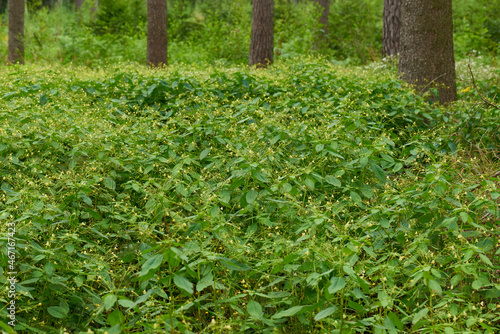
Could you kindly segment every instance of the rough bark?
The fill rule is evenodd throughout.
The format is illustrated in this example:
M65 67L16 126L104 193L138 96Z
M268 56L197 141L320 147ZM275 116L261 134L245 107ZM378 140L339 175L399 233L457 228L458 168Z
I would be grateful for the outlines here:
M422 92L436 87L439 94L439 102L443 104L456 100L455 63L454 59L453 38L452 7L452 0L402 0L401 7L401 19L400 52L398 71L401 77L406 81L417 86Z
M24 64L24 10L25 4L24 0L8 0L8 9L9 31L9 35L8 44L9 54L8 58L10 63L17 63Z
M255 65L258 67L265 67L273 62L274 34L273 30L274 28L274 0L253 0L252 20L251 37L249 64L250 66Z
M401 0L384 0L383 21L383 28L382 51L382 57L397 55L399 51L400 35L400 29L401 25L400 14Z
M319 21L323 29L325 35L329 34L328 33L328 17L329 13L330 1L328 0L314 0L314 2L318 4L322 10L322 15Z
M166 0L147 0L148 29L147 52L147 62L148 66L155 67L165 65L167 65L168 55L167 20L167 4Z

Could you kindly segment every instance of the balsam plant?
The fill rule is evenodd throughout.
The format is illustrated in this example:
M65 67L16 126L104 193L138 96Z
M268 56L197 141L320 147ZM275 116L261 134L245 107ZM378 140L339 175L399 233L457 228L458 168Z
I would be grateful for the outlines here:
M158 70L124 66L85 71L75 68L12 66L2 70L0 109L0 218L2 229L1 282L7 285L6 222L16 222L18 312L16 330L20 332L173 333L293 332L344 333L494 333L500 330L500 317L498 176L484 174L472 178L475 160L464 157L462 142L453 136L468 111L466 105L444 108L429 103L387 72L368 68L351 70L332 66L320 59L298 59L284 63L279 62L266 71L239 67L230 68L176 66ZM4 320L0 320L3 331L11 331ZM498 118L488 118L489 125L498 124ZM2 294L0 301L5 306L10 300ZM2 319L8 313L1 307Z

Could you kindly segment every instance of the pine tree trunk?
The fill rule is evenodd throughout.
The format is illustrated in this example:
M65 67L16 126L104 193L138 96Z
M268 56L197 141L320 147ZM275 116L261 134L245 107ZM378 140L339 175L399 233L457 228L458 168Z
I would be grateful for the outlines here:
M330 5L329 0L314 0L315 3L319 4L319 5L322 9L322 15L319 21L326 36L328 33L328 21L329 9Z
M439 102L443 104L456 100L455 62L454 58L453 39L452 0L402 0L401 7L401 24L399 68L399 74L406 81L417 86L422 92L436 87L439 94Z
M147 0L148 29L147 50L147 65L153 67L167 65L168 55L167 20L167 4L166 0Z
M384 0L383 21L383 30L382 53L382 57L397 55L399 51L400 35L400 29L401 25L400 14L401 0Z
M249 66L256 65L258 67L266 67L273 62L274 34L273 30L274 28L274 0L253 0L252 21L251 40L250 49Z
M9 31L9 35L8 46L9 54L8 58L10 63L17 63L24 64L24 10L25 4L24 0L8 0L8 9Z

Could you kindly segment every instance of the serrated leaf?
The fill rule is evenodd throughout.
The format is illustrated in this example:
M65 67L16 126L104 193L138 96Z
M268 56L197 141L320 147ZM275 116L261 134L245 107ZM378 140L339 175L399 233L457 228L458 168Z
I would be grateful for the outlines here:
M352 200L358 204L362 203L362 200L360 196L357 192L351 191L350 194Z
M155 269L159 267L163 261L163 254L157 254L148 259L142 266L142 268L139 274L139 277L146 275L151 270Z
M174 283L176 286L190 294L193 294L193 290L194 288L192 283L186 278L182 276L175 274L173 279Z
M50 262L46 264L44 270L48 277L51 277L53 275L54 269L54 265Z
M345 287L346 283L345 279L342 277L332 277L330 280L331 283L329 287L328 288L328 292L331 294L333 294L341 290Z
M116 188L116 183L112 178L108 177L104 177L103 182L103 183L108 189L115 190Z
M367 158L369 157L364 156L366 157L361 157L359 160L361 168L364 168L367 164L369 159Z
M273 319L277 319L294 316L296 314L305 306L295 306L283 311L281 311L272 316Z
M251 316L256 319L261 319L263 314L262 307L258 302L254 301L250 301L247 305L247 310L250 316Z
M112 294L107 294L103 299L104 306L107 311L108 311L113 307L115 303L118 299L116 295Z
M490 266L493 266L493 264L487 256L483 254L479 254L479 256L483 262Z
M332 176L329 175L325 177L326 182L332 185L337 187L341 187L341 181L336 178Z
M206 288L210 286L213 286L214 282L213 281L213 276L212 272L210 272L206 275L197 283L196 288L197 291L200 292Z
M429 311L429 309L428 308L424 308L414 315L412 322L414 325L424 317L426 316Z
M480 280L476 280L472 282L472 287L474 290L478 290L481 289L482 285L482 282Z
M56 318L62 319L66 317L67 315L67 310L62 307L58 306L50 306L52 307L48 307L47 310L49 314Z
M469 221L470 217L466 212L460 212L460 216L463 222L466 223Z
M327 317L334 313L338 309L334 306L327 308L319 312L314 318L315 321L318 321Z
M324 145L322 144L317 144L315 148L317 152L321 152L324 148Z
M210 153L211 149L212 148L207 148L203 150L200 154L199 159L202 160Z
M118 302L119 305L124 307L127 308L132 308L136 306L134 302L130 300L126 299L119 299Z
M370 166L376 177L383 183L387 182L386 181L386 174L384 170L379 166L370 160Z
M247 193L245 198L246 198L247 203L252 204L255 200L257 197L259 193L257 190L256 190L253 189L248 192Z
M434 280L430 280L429 283L429 288L434 291L439 295L443 294L442 293L442 291L441 287L438 282Z

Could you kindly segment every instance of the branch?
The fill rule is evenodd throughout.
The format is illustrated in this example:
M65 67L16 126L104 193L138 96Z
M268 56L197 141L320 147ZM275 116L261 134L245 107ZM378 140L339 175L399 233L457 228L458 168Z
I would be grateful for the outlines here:
M476 84L475 80L470 64L470 55L469 57L468 68L471 75L473 85L482 101L487 105L500 110L500 107L490 102L482 96Z

